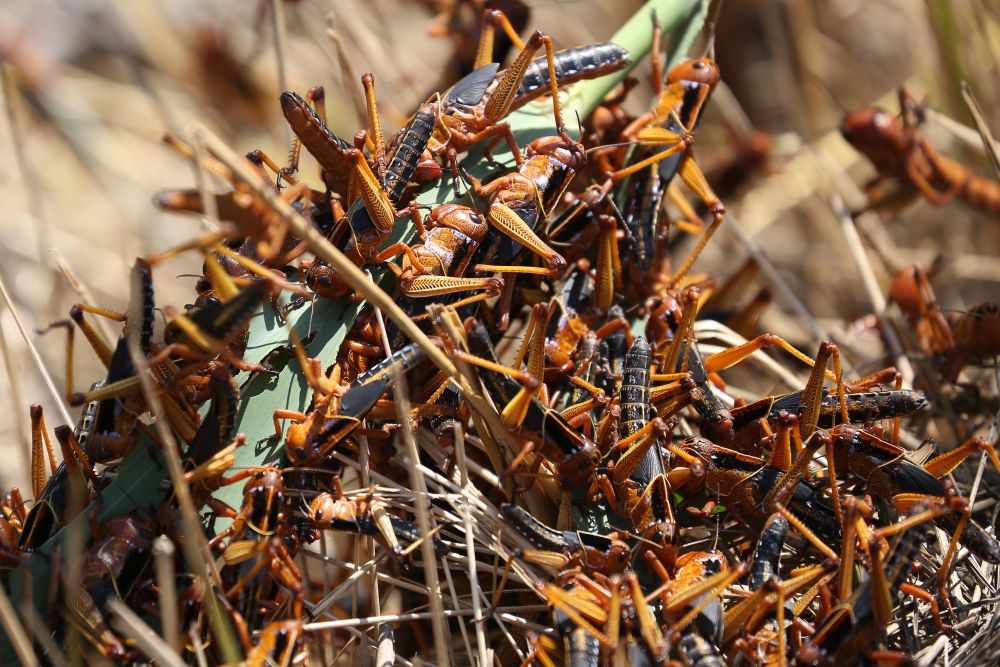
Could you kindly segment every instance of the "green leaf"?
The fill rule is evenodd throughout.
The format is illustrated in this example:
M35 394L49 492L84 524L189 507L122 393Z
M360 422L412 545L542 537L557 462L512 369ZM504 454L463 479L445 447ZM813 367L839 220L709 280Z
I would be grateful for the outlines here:
M312 391L292 350L289 326L294 328L300 340L309 340L305 347L307 357L319 359L324 370L332 365L346 336L366 302L346 299L318 299L291 314L288 325L282 325L269 307L251 321L245 358L256 363L275 353L278 348L286 348L268 360L274 371L275 375L259 374L241 387L241 401L235 429L246 436L246 444L236 450L236 469L276 464L283 453L282 440L269 441L268 437L274 434L274 410L283 409L304 412L312 398ZM212 496L235 508L241 505L242 484L221 488ZM402 241L411 243L417 233L412 224L398 225L383 247ZM372 278L383 289L393 289L395 278L389 271L380 271ZM218 519L214 525L214 530L222 530L230 523L230 519ZM289 303L288 294L282 294L282 303Z
M640 317L633 316L630 320L630 333L634 338L646 335L646 326L649 319L648 315Z
M236 468L243 468L277 464L283 453L282 440L267 440L274 432L273 414L278 408L303 412L308 406L313 393L298 362L290 349L270 361L276 375L259 374L242 387L240 407L235 429L246 436L246 444L236 450ZM364 303L360 301L318 299L297 313L292 324L301 338L312 337L306 347L306 356L319 359L324 369L335 363L340 347ZM289 345L288 329L264 318L258 318L251 330L251 341L257 344L258 337L267 343L254 349L272 351L277 347ZM221 488L213 496L235 508L240 507L243 489L242 483ZM227 519L219 519L214 526L214 530L222 530L231 522ZM255 326L264 330L255 331Z

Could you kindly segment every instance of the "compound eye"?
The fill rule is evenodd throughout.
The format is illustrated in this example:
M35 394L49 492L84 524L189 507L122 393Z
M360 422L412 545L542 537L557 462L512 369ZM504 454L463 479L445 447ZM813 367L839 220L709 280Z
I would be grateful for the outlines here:
M318 280L319 285L325 288L330 287L331 281L328 276L321 276Z
M700 61L697 61L692 64L693 69L700 70L705 68L705 63Z

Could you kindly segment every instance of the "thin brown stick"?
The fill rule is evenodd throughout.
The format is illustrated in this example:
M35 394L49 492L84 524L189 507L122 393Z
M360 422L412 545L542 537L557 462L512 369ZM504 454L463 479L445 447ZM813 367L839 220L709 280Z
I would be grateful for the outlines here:
M363 617L351 619L343 619L305 624L302 628L308 632L349 627L371 626L377 623L400 623L431 619L435 616L435 612L412 612L392 615L384 615L380 617ZM549 609L547 605L529 605L497 609L498 614L520 613L524 611L541 611ZM474 615L474 609L460 609L458 610L442 610L442 616L448 618Z
M23 667L35 667L39 664L32 648L31 642L3 586L0 586L0 621Z
M108 602L108 609L118 620L117 627L125 634L132 638L146 654L160 665L167 667L184 667L185 664L175 650L154 632L152 628L148 625L119 598L111 598Z
M80 297L84 303L93 304L97 303L88 287L79 277L62 255L55 248L51 248L49 253L55 263L57 268L70 286ZM101 317L97 317L92 319L106 340L113 340L114 336L109 326L106 318Z
M962 96L972 116L985 148L996 173L1000 176L1000 155L998 151L997 145L987 124L982 111L977 101L973 95L967 82L962 80L961 84Z
M16 305L13 301L1 273L0 275L0 295L9 309L21 336L42 378L54 401L65 424L75 423L69 413L62 396L55 384L24 324Z
M409 402L407 397L405 377L396 369L394 386L396 402L400 421L403 441L406 447L411 488L415 494L414 503L418 529L425 538L421 545L421 550L430 606L432 614L432 628L434 639L437 664L447 667L451 662L450 642L443 615L444 609L438 576L437 567L431 565L436 563L436 556L430 536L431 528L427 486L423 474L416 442L409 417Z
M182 547L192 570L200 576L209 576L209 586L222 589L221 581L212 561L212 555L203 531L197 509L194 505L183 469L177 442L164 417L163 405L151 379L145 357L139 348L137 340L130 340L129 349L135 369L142 369L138 374L147 407L155 419L154 426L161 440L169 474L188 538L182 541ZM208 605L210 624L222 654L228 662L239 661L240 654L233 630L223 617L219 604ZM210 593L209 598L215 600L214 595Z
M15 416L18 436L21 442L17 449L20 455L23 475L30 475L31 467L31 455L30 424L25 410L22 409L25 404L23 389L21 385L20 376L14 366L16 362L12 354L2 327L0 325L0 354L2 354L6 376L9 380L10 392L12 402L11 411Z
M184 648L179 644L180 631L178 625L178 612L177 595L173 559L175 548L172 541L162 534L154 542L152 551L155 560L156 576L163 634L165 642L176 650Z

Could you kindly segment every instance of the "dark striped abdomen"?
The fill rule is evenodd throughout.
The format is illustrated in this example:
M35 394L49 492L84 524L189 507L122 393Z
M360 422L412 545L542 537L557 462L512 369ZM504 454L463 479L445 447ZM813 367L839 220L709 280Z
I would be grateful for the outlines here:
M628 255L632 264L640 271L644 272L650 270L654 257L660 207L667 183L662 179L658 168L648 168L632 175L627 184L627 194L622 213L631 238ZM643 148L637 152L637 159L643 159L655 153L652 149Z
M625 358L625 365L620 397L622 413L621 438L626 438L638 431L645 425L649 418L649 393L650 385L649 370L652 354L651 348L645 338L641 336L635 339Z
M716 647L698 634L691 632L683 636L678 646L684 664L690 667L722 667L725 663Z
M389 357L381 361L364 374L360 375L347 391L368 383L384 380L391 382L396 372L403 374L415 367L426 359L426 352L418 344L411 344L396 351Z
M755 549L750 577L750 590L756 590L760 588L773 576L777 576L780 556L783 548L788 529L788 521L779 514L774 514L769 518L762 531Z
M601 663L601 646L598 639L582 628L577 628L572 630L565 638L567 647L566 666L571 667L598 667Z
M503 503L499 507L506 520L526 539L535 547L539 549L561 553L568 552L568 547L563 533L547 526L523 509L515 505Z
M606 42L590 44L558 52L554 56L557 84L563 86L582 80L596 78L622 69L630 64L628 51L617 44ZM512 108L516 109L530 101L546 94L550 87L547 58L543 56L534 60L529 66L515 96Z
M141 316L139 322L126 321L126 337L137 336L140 350L148 356L152 346L155 304L151 268L147 260L137 259L133 267L130 278L131 284L130 304L142 304L138 313L128 313L133 317L137 314Z
M416 112L402 131L386 169L384 189L394 206L398 206L404 190L430 138L436 119L435 104L425 104Z
M406 186L416 167L432 133L436 117L434 104L426 104L419 109L402 130L386 169L386 175L383 189L393 207L398 207ZM354 235L348 235L344 249L348 252L353 251L356 247L375 242L376 247L385 239L377 227L364 203L363 197L358 197L348 210L347 216Z

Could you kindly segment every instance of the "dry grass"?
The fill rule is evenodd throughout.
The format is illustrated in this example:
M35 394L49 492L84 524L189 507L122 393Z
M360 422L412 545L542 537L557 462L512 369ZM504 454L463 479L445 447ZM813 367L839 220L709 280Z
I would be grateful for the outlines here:
M382 115L395 128L435 84L450 47L425 35L432 11L420 2L397 0L308 0L284 5L283 74L276 57L269 13L248 2L157 2L59 3L48 1L0 5L0 55L5 61L0 147L8 166L0 175L0 275L59 389L63 386L63 347L59 332L40 337L30 332L62 317L81 298L123 310L127 296L127 274L134 257L171 246L198 231L198 220L165 215L152 206L151 197L160 187L193 185L191 168L158 141L166 129L185 134L195 121L205 124L239 152L259 148L283 158L289 137L276 100L282 86L301 92L318 83L327 87L332 129L345 137L359 127L356 80L344 80L330 28L342 39L354 73L375 72ZM716 48L723 75L738 104L713 103L698 132L698 156L708 167L732 154L730 129L741 115L775 136L774 174L759 178L748 192L725 202L744 233L723 226L697 268L725 276L755 247L810 314L807 318L766 274L745 290L770 285L777 297L760 325L812 350L822 334L842 343L858 373L889 363L877 335L856 323L880 309L890 270L872 247L894 265L942 263L933 283L945 310L959 310L996 297L1000 276L1000 231L996 221L959 203L940 209L921 202L893 221L867 215L858 221L861 244L846 233L832 202L839 197L853 211L864 202L858 186L872 171L836 132L843 112L878 101L895 111L894 88L904 82L943 114L972 126L958 89L961 78L969 81L991 127L1000 132L1000 89L993 85L1000 65L1000 11L986 1L828 0L808 2L729 2L724 8ZM9 415L0 425L6 463L0 470L0 486L27 488L27 404L42 403L49 415L59 416L58 399L47 390L8 309L0 305L4 371L9 379L0 389L0 403ZM966 618L957 637L936 643L921 638L918 659L941 664L985 664L1000 654L992 637L1000 573L960 554L951 582L954 601ZM606 38L641 4L581 1L536 4L530 25L546 29L563 47ZM996 407L996 384L991 372L973 373L984 402L968 418L928 420L915 435L951 443L989 430ZM478 537L486 538L497 514L474 489L442 478L428 477L430 497L448 502L455 512L437 510L457 527L476 521ZM927 132L942 151L987 173L990 167L982 153L933 120ZM227 71L217 58L200 62L196 53L209 34L221 39L242 77L242 88L230 87L234 74L218 79L211 72ZM911 620L891 630L902 645L930 632L925 607L911 605ZM182 304L191 298L193 278L156 283L160 303ZM75 390L102 373L97 358L78 345ZM977 496L997 514L998 479L987 470ZM503 564L488 557L481 542L476 581L498 576ZM461 625L468 656L482 650L477 624ZM645 80L629 99L630 110L639 112L652 95ZM85 298L68 286L53 250L79 278ZM920 371L926 361L902 340L908 364ZM177 274L199 272L197 259L170 264ZM357 579L373 580L375 569L358 566ZM380 579L406 590L407 583L380 572ZM472 559L455 556L449 566L469 568ZM460 596L446 567L447 595ZM939 547L925 556L932 566L944 551ZM354 554L337 554L343 561L365 562ZM975 466L958 477L971 485ZM397 594L384 607L400 608ZM413 495L396 501L412 508ZM648 64L636 70L644 80ZM456 527L449 540L464 536Z

